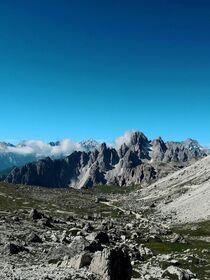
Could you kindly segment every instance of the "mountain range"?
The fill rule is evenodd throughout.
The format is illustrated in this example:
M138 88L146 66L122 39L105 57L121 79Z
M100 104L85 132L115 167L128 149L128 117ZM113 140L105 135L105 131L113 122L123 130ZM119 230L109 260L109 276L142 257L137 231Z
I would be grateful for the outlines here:
M9 143L4 142L0 142L0 171L6 171L14 167L19 167L24 165L27 163L41 159L42 159L48 156L53 159L62 158L71 154L74 150L79 150L88 152L98 147L99 143L92 139L86 140L79 142L74 142L69 139L65 139L61 141L59 141L46 143L42 141L36 140L23 141L16 145Z
M196 141L191 139L181 142L164 142L160 137L154 140L150 140L141 132L136 131L131 133L113 145L112 146L105 143L99 144L92 140L88 142L80 142L79 146L80 150L75 150L65 158L63 153L60 159L56 159L49 157L36 161L28 163L23 166L14 168L6 177L5 181L9 183L20 184L44 186L45 187L72 187L76 188L91 187L97 185L117 185L121 186L138 185L147 185L166 175L189 165L197 160L207 156L207 151ZM53 148L60 147L60 142L48 144Z

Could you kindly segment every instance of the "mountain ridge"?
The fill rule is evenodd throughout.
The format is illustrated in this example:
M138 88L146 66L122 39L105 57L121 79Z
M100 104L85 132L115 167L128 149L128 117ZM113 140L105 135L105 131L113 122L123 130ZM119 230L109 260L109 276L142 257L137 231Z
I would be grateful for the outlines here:
M19 167L31 162L43 159L49 156L53 159L63 158L71 154L73 151L78 150L90 151L94 149L99 146L98 142L92 139L86 140L79 142L74 142L69 139L62 139L64 140L53 142L45 143L41 141L37 140L33 140L23 141L16 145L9 143L4 142L0 142L0 171L4 171L14 166Z
M49 157L35 162L29 163L20 168L16 168L6 177L5 181L11 183L17 184L36 185L47 187L72 187L76 188L89 187L96 185L117 185L121 186L149 184L154 181L195 161L207 155L197 141L191 139L181 142L164 142L161 137L154 140L150 140L141 132L131 132L129 141L124 141L119 148L115 148L103 143L95 149L88 151L75 151L68 156L62 159L58 159L54 160Z

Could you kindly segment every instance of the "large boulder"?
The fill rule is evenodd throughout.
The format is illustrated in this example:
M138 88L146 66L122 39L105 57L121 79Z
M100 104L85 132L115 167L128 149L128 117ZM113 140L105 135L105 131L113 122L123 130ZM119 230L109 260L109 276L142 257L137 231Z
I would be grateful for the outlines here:
M66 255L69 258L75 257L75 256L80 254L85 251L87 246L89 246L90 242L85 239L84 237L80 236L76 236L71 243L67 245L62 243L57 245L57 246L50 249L48 253L48 257L51 263L52 261L55 262L53 263L61 261Z
M76 236L71 243L68 248L69 250L69 256L71 257L76 255L79 254L84 251L86 247L90 245L90 242L85 239L84 237L80 236Z
M99 276L101 280L129 280L131 279L132 269L130 259L127 252L124 251L120 248L116 248L114 249L105 249L101 252L99 251L94 254L92 261L89 268L89 271Z

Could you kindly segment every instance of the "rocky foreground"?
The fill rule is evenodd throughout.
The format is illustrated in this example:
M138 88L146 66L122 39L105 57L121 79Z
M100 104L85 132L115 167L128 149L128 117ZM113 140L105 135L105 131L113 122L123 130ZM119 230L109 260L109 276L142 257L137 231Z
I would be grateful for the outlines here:
M104 219L95 215L94 217L86 216L81 220L71 216L65 219L54 218L50 217L45 214L34 209L30 211L21 209L13 213L9 212L1 213L1 279L117 279L128 280L135 276L139 279L171 279L169 275L186 275L179 279L195 279L195 275L188 270L184 270L176 266L181 255L172 254L168 254L161 256L155 255L145 244L153 239L161 243L161 239L174 243L179 242L186 242L183 237L174 233L167 227L161 224L157 224L142 217L135 219L133 214L116 219ZM161 262L168 262L168 266L165 270L159 266ZM185 259L192 257L190 252L184 252Z
M155 205L145 206L145 211L124 210L123 205L119 205L119 198L130 196L128 193L120 193L115 188L111 194L108 190L88 191L81 192L70 190L54 190L16 186L1 184L0 190L0 279L34 279L60 279L88 279L101 280L158 279L198 279L202 280L209 279L210 257L210 249L207 236L198 236L203 225L194 225L189 229L169 226L166 217L154 217Z

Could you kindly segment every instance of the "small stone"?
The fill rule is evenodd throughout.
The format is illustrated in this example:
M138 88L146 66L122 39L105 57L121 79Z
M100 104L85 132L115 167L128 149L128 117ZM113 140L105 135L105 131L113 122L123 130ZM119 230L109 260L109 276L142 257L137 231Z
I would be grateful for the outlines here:
M42 243L43 242L41 238L35 233L31 233L28 238L27 237L28 242L37 243Z
M37 211L37 209L32 209L29 214L30 215L28 216L34 220L42 219L42 218L44 215L40 212Z

